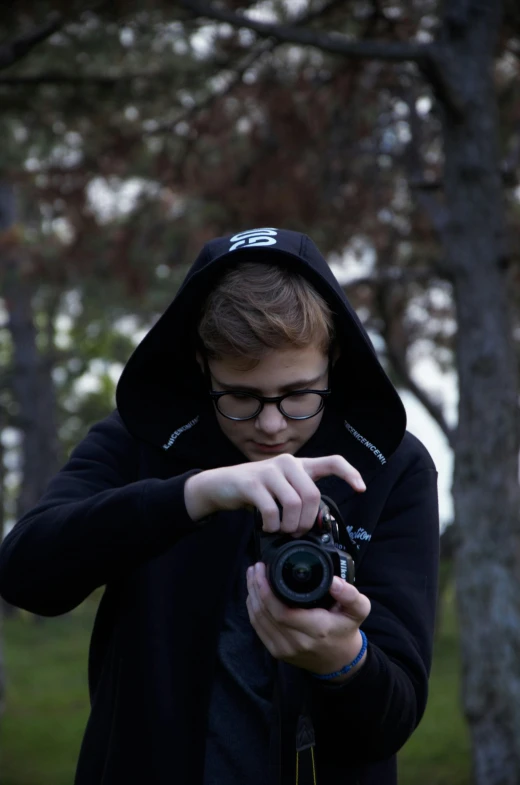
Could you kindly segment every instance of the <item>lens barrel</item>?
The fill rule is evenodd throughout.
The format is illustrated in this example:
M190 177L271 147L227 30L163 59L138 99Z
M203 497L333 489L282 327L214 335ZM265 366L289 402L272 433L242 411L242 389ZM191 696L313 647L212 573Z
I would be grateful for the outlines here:
M328 552L313 542L293 540L281 546L269 554L269 580L274 593L286 604L299 607L316 607L328 594L334 574L334 568L331 557Z

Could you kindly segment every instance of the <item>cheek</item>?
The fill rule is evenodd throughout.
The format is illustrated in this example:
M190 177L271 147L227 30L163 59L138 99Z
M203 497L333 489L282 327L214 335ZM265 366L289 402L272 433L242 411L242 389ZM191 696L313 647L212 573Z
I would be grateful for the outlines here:
M307 441L316 432L321 422L323 416L323 412L320 412L317 416L301 423L303 427L301 433L302 437L304 437Z
M236 443L247 429L246 426L249 424L245 422L240 423L228 419L216 412L217 421L222 431L232 442Z

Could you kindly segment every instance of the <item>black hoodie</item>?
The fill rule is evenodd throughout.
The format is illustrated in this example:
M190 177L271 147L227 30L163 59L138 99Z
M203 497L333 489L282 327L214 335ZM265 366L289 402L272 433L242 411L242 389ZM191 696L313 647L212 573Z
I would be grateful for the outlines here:
M341 454L361 472L368 490L360 495L336 476L318 481L319 489L335 500L359 549L356 586L371 602L371 612L361 627L368 638L367 661L349 681L335 686L314 679L305 671L274 660L276 671L272 732L264 757L271 768L269 785L292 785L310 773L296 768L295 731L305 693L316 738L317 785L396 785L395 755L416 727L426 706L436 603L439 536L435 466L423 445L406 431L405 411L365 332L325 260L307 236L281 229L260 229L208 242L195 262L173 302L130 357L117 387L117 410L92 428L48 487L40 502L17 523L0 547L0 594L12 604L42 615L59 615L74 608L99 586L106 586L93 629L89 660L91 710L78 765L75 785L208 785L204 767L209 726L215 729L215 713L222 709L212 697L221 676L225 627L228 647L234 644L228 623L237 612L244 567L255 559L250 550L253 517L249 512L219 513L201 524L192 523L184 506L184 482L194 472L248 460L220 431L195 356L195 325L206 295L227 267L251 259L283 265L304 275L325 298L334 312L341 353L332 373L332 395L319 428L297 455L302 456ZM247 770L250 748L244 731L238 736L242 770Z

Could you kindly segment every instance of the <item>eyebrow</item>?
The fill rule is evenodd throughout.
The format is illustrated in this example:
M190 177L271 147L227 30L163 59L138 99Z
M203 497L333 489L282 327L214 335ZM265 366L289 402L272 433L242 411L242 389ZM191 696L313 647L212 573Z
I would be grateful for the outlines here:
M317 383L325 375L327 368L322 373L312 379L298 380L290 383L279 388L281 392L285 392L293 390L313 389L313 385ZM218 385L226 390L236 390L253 393L261 395L262 394L259 388L246 385L231 385L220 381L212 374L214 380Z

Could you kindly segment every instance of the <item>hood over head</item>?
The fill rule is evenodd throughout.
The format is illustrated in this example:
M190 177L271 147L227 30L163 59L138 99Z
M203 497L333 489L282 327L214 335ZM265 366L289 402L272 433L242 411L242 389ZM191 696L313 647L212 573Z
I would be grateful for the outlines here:
M328 303L334 316L336 336L341 348L341 354L334 367L330 384L333 392L330 400L345 422L345 427L356 440L367 447L376 461L383 465L402 440L406 426L406 416L402 402L380 363L368 336L326 261L308 236L284 229L263 228L244 231L234 236L214 238L204 246L171 304L139 344L126 364L117 386L116 397L118 410L128 430L137 438L168 451L182 434L198 424L200 417L215 419L205 380L196 361L197 326L206 297L226 270L244 261L255 261L282 265L297 272L307 279Z

